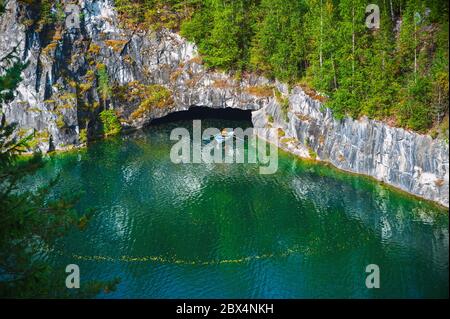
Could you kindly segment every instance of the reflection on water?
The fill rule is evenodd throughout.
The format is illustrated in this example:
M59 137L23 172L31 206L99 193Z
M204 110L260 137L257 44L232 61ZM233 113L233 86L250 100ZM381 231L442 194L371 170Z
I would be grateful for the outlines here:
M61 174L61 181L52 196L83 191L79 209L94 209L93 218L85 231L71 233L57 244L55 250L49 256L57 264L75 263L79 265L83 279L97 279L122 278L117 291L101 297L196 298L321 298L350 297L359 298L408 297L417 298L448 297L448 212L428 203L391 190L366 178L342 173L324 165L308 163L287 154L280 154L278 172L273 175L260 175L256 164L192 164L176 165L170 162L170 130L181 125L189 129L193 122L175 122L151 127L146 131L95 143L88 149L76 153L53 155L46 166L32 182L38 184L57 174ZM379 265L381 272L381 289L365 288L365 266L373 263ZM204 127L242 127L246 122L203 120Z

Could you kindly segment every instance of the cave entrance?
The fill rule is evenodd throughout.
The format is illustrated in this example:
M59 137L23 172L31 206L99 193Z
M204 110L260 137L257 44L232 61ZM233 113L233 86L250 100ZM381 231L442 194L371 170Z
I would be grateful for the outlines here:
M155 119L150 122L150 126L166 123L179 121L194 120L214 119L221 120L233 120L244 121L248 122L248 127L253 127L252 120L252 110L244 110L232 108L221 108L199 107L192 107L187 110L175 112L169 114L161 118Z

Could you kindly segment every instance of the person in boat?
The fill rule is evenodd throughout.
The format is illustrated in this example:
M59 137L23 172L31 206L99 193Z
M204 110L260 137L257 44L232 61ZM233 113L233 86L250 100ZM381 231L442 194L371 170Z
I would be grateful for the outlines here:
M222 129L221 132L222 133L218 136L221 136L223 139L227 139L233 137L234 133L232 130L230 131L227 129Z
M222 129L221 133L222 137L227 137L228 136L228 132L227 129Z
M220 133L221 134L218 134L214 137L216 141L220 144L224 141L228 139L233 137L234 133L233 131L229 131L226 129L222 129Z
M232 138L234 136L234 132L231 130L232 131L227 131L229 130L225 128L221 130L221 134L219 135L220 139L220 144L224 141L230 139L228 138ZM227 146L226 144L224 148L225 150L226 151L230 151ZM234 148L231 148L231 152L233 149Z

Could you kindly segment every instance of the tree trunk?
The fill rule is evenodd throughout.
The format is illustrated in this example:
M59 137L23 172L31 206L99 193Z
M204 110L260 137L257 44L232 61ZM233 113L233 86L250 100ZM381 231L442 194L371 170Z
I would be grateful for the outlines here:
M416 23L414 20L414 80L416 84L417 82L417 30Z
M392 0L390 0L390 6L391 16L391 20L394 21L394 14Z
M333 57L331 57L332 61L333 72L334 88L336 91L337 87L337 78L336 73L335 62Z
M355 29L354 31L355 25L355 21L354 6L352 6L352 91L353 89L354 81L355 63Z
M323 60L322 51L323 33L323 0L321 0L320 3L320 15L321 13L320 22L320 54L319 52L320 67L321 73L322 71Z

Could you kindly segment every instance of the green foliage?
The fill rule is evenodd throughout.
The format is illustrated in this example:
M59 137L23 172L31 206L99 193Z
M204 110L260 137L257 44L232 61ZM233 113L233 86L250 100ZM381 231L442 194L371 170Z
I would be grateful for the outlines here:
M411 80L406 89L401 90L402 102L399 111L399 120L402 125L417 131L423 131L431 125L432 121L431 110L428 106L430 103L429 99L430 97L431 84L428 78L419 78L417 81Z
M38 132L34 132L33 137L28 143L27 147L29 151L30 150L33 151L37 149L39 144L42 143L48 143L49 141L49 134L48 130L43 130L45 131Z
M142 85L140 95L141 102L137 110L136 110L130 115L134 119L140 118L143 114L148 112L156 108L163 108L172 105L173 101L172 92L165 87L160 85L148 85L146 86Z
M55 8L54 19L56 23L61 24L65 22L66 16L64 9L63 3L57 1L56 3L55 1Z
M15 89L22 79L21 76L21 72L26 68L26 64L21 63L17 58L15 54L16 48L11 53L2 58L0 62L0 103L7 102L13 99ZM6 64L6 67L3 67L3 64Z
M105 110L100 113L100 118L103 125L103 131L106 136L115 135L119 133L120 133L122 128L119 120L118 120L116 112L113 110Z
M310 147L308 147L308 151L309 155L312 159L316 159L318 156L316 152Z
M36 18L37 24L37 31L40 32L45 28L50 29L49 26L56 24L61 25L65 20L66 15L64 11L64 5L63 1L59 0L20 0L18 1L30 6L36 15L37 16L32 19Z
M281 110L285 121L288 122L289 122L288 114L289 106L290 108L289 99L287 98L282 98L280 106L281 106Z
M53 1L47 0L41 0L39 6L40 10L39 15L39 19L38 24L41 28L47 25L48 25L52 24L55 20L55 18L51 10L52 9Z
M275 95L276 99L280 106L284 120L287 122L289 121L288 115L288 111L290 106L290 103L288 98L283 96L283 95L280 91L276 90L275 91Z
M60 129L64 128L66 125L64 118L65 117L61 114L59 114L57 118L56 123L57 127Z
M251 55L251 60L252 68L263 71L270 77L274 77L284 81L288 81L297 79L305 72L305 54L304 35L305 31L302 25L306 9L305 2L296 0L262 0L259 9L259 13L256 18L254 24L255 35L252 40Z
M182 21L192 15L193 11L202 1L200 0L115 0L115 6L123 22L129 27L141 29L148 29L159 30L163 28L174 30L178 30Z
M252 25L254 17L257 1L249 0L206 0L201 2L201 6L194 14L192 19L184 21L181 28L181 34L191 40L198 44L200 53L202 54L207 65L211 67L227 70L242 70L248 67L250 56L250 44L253 32Z
M103 64L98 64L97 67L98 86L98 90L105 105L106 107L106 104L111 95L111 87L109 83L109 78L106 66Z
M88 141L88 133L86 128L80 130L79 138L81 143L86 144Z

